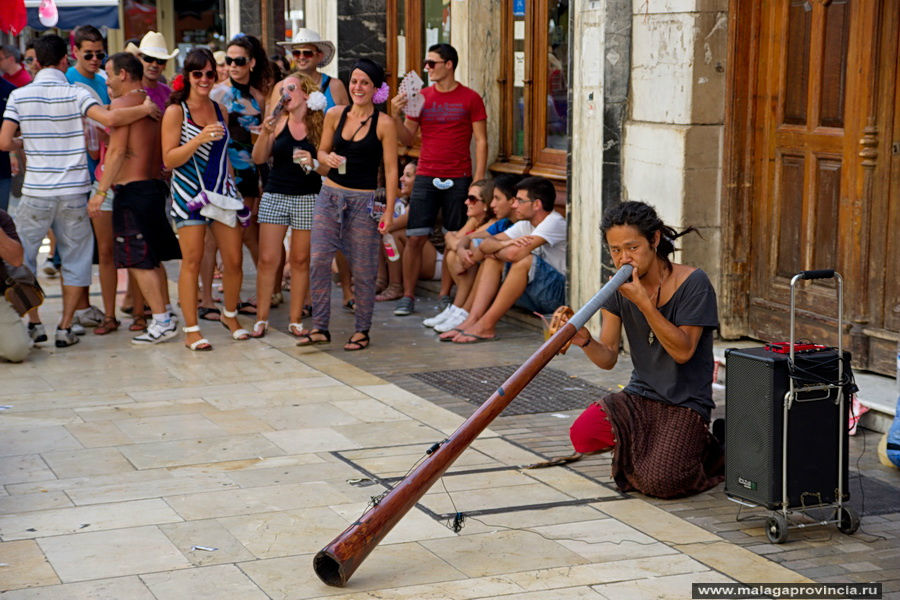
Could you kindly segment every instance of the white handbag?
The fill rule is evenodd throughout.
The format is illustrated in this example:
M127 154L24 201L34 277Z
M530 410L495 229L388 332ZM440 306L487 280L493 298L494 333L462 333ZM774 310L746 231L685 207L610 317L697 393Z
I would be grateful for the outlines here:
M196 197L197 203L202 203L202 207L199 212L202 215L220 222L230 227L236 227L237 223L237 211L244 208L243 202L239 199L223 194L206 190L203 182L203 178L199 171L195 159L192 158L201 188L201 193Z

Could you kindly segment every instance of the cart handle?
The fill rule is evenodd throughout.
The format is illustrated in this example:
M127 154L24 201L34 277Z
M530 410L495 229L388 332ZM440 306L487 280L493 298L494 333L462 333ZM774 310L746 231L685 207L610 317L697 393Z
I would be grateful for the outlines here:
M797 277L802 280L825 279L834 278L835 274L835 269L823 269L821 270L815 270L803 271L797 274Z

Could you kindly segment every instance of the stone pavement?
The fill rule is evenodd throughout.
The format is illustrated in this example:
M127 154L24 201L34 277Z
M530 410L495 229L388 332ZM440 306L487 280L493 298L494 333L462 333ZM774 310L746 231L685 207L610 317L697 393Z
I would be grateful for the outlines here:
M517 466L570 451L566 431L574 412L498 418L366 560L345 588L326 587L312 573L312 555L357 517L383 486L365 484L403 475L432 443L449 435L474 407L411 377L416 372L522 362L540 342L540 334L504 322L498 332L507 342L465 347L437 343L415 317L395 318L386 304L378 307L369 351L348 354L339 348L352 331L352 317L335 306L332 346L300 349L282 332L288 319L283 308L275 310L269 337L232 343L222 327L205 323L204 333L216 347L212 353L190 353L176 341L152 347L132 347L124 330L101 338L88 333L76 348L35 350L24 365L0 364L0 428L0 597L14 599L168 599L205 596L228 600L315 598L553 599L690 597L690 582L850 580L881 567L881 575L862 580L897 581L897 519L864 520L865 537L814 529L785 546L766 548L760 523L734 523L734 506L721 498L721 488L692 499L664 502L619 494L609 483L607 457L597 455L572 467L527 471ZM598 372L574 351L552 365L588 379ZM479 511L457 535L433 517L458 511ZM627 369L620 368L594 382L609 388L625 380ZM46 323L55 323L59 300L50 299L43 313ZM808 573L808 563L824 559L830 570ZM508 510L536 504L551 505L543 510Z

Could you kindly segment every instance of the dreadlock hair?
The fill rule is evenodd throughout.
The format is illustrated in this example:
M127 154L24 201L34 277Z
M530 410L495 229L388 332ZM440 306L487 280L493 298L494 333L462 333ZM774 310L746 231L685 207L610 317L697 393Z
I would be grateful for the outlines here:
M660 238L656 248L656 255L664 261L668 268L672 266L669 257L675 250L674 241L678 238L690 232L700 233L695 227L691 226L680 232L665 224L651 205L637 201L626 201L610 207L604 212L600 226L604 239L609 229L616 226L631 226L636 228L652 245L656 232L660 231Z

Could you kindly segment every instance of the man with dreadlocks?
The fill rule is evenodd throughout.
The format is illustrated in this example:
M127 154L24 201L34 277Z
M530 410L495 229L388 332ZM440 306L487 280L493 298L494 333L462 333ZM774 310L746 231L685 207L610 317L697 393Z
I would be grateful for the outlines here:
M622 326L628 338L633 366L630 382L621 392L609 394L585 410L571 426L570 436L577 453L613 449L612 476L622 491L636 490L652 497L671 498L703 492L723 480L723 451L708 428L712 408L713 330L718 326L715 290L703 270L669 261L675 239L694 229L677 232L663 223L652 206L631 200L609 208L602 217L601 230L616 268L629 263L634 268L631 281L621 285L603 306L600 339L595 341L584 327L572 339L595 365L609 370L617 363Z

